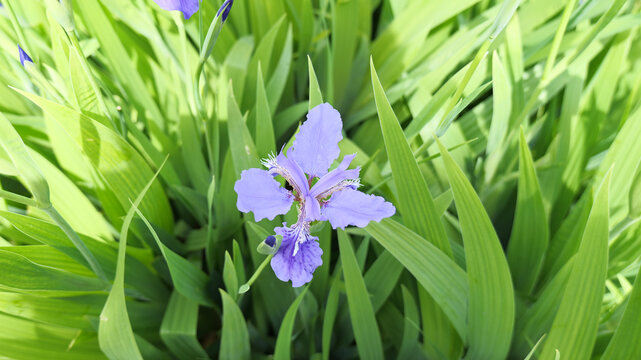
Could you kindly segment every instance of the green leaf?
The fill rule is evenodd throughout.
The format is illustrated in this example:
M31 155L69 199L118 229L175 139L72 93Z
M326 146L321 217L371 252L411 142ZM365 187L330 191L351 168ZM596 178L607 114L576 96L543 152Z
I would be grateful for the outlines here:
M322 360L330 360L331 345L331 341L339 305L339 296L340 294L339 287L341 271L339 264L338 268L335 272L335 276L329 291L325 308L325 313L323 317L322 332Z
M613 225L625 218L629 209L628 196L631 187L635 179L634 176L637 168L641 162L641 142L637 140L641 137L641 108L638 108L627 120L616 136L612 144L600 165L594 180L595 184L601 181L612 166L614 167L611 180L613 192L610 197L610 207L611 224ZM607 77L606 83L613 80Z
M100 114L100 109L98 105L98 100L94 91L91 85L91 80L87 77L89 76L83 69L78 53L74 50L70 48L69 55L69 72L74 95L81 111L84 112L100 121L103 125L107 125L107 121L96 115Z
M29 153L24 143L7 118L0 112L0 144L4 150L8 155L17 171L37 201L44 207L50 204L50 191L47 181L39 168Z
M310 56L307 57L308 62L309 84L309 105L308 109L310 110L316 106L323 103L323 98L313 65Z
M342 264L350 316L358 350L359 356L364 359L384 359L383 349L379 331L371 301L357 262L349 237L344 231L338 231L338 238L339 247Z
M114 21L104 9L100 1L92 1L75 4L89 31L99 42L103 50L103 53L108 59L107 63L110 69L122 83L128 99L141 111L149 111L151 121L154 121L161 128L165 127L164 120L164 116L148 90L140 73L129 56L124 43L116 31Z
M93 273L84 265L77 262L74 259L52 247L44 245L24 245L20 246L8 246L0 248L2 250L22 255L30 261L36 264L58 269L87 277L92 277Z
M414 231L432 242L445 253L451 256L451 249L444 229L440 221L440 216L437 212L430 191L397 119L385 94L377 75L372 61L370 61L373 88L382 132L398 194L398 205L406 225Z
M153 174L141 156L126 142L114 132L88 117L76 111L43 98L20 90L16 90L47 112L71 135L75 143L73 148L83 152L86 158L101 176L118 200L120 207L118 212L123 216L124 209L129 208L130 200L135 198L145 186L146 182ZM169 231L173 228L173 217L170 206L162 187L158 184L154 184L150 189L150 195L141 204L141 211L147 215L151 222Z
M118 250L116 272L114 282L100 316L99 328L98 333L100 348L110 359L120 359L124 360L143 359L135 339L129 318L125 300L124 283L127 240L129 227L139 206L158 175L158 171L148 182L134 201L124 220L120 233L120 240Z
M255 145L236 101L233 91L229 91L227 103L228 119L228 130L230 150L237 178L239 177L242 170L257 167L261 167Z
M270 116L275 113L282 96L287 81L290 73L292 59L293 45L293 36L291 24L288 28L283 51L270 79L266 86L266 91L269 102L269 107L271 110Z
M539 184L532 157L522 129L521 128L519 146L519 175L516 211L507 253L509 265L512 272L516 288L526 294L532 291L542 267L549 240L549 233L546 214Z
M384 219L380 223L372 222L364 229L371 235L409 271L427 291L448 317L461 337L465 339L466 329L468 293L467 279L464 271L449 257L432 244L402 225L391 219Z
M78 295L105 292L105 287L104 283L95 277L77 275L66 270L53 268L35 263L23 255L5 250L0 250L0 272L3 274L0 278L0 289L7 291L13 291L54 296L61 296L74 294Z
M332 8L333 12L332 17L332 69L334 102L341 104L350 80L355 52L359 38L358 20L359 10L359 0L345 0L336 2Z
M553 359L556 349L562 354L570 354L579 358L590 358L596 338L606 277L608 257L608 225L609 215L608 194L611 172L609 172L598 189L579 249L576 255L560 306L544 345L541 355L541 359Z
M431 242L448 256L452 256L451 247L440 218L442 213L438 212L431 194L398 120L386 96L378 77L372 59L370 59L372 85L382 133L398 195L398 204L400 212L406 225L427 241ZM427 295L421 305L423 314L425 318L423 323L425 336L433 347L426 346L431 357L435 357L439 353L447 353L450 357L449 351L458 352L449 344L456 341L454 330L441 310Z
M208 276L193 264L183 257L174 252L161 241L153 227L142 213L136 208L136 212L141 218L152 235L161 252L168 266L172 281L177 291L189 299L206 306L214 306L213 300L207 295L207 285L209 280Z
M72 258L77 262L90 268L85 259L61 229L55 225L35 218L8 212L0 212L0 216L5 219L18 230L38 242L52 247ZM133 287L143 295L154 300L164 300L169 294L166 287L158 277L134 255L130 248L126 260L128 265L125 270L127 284ZM81 238L91 252L96 255L96 259L109 277L113 277L116 269L117 246L116 242L105 243L79 233Z
M197 337L198 307L197 303L183 296L179 292L174 291L171 296L165 312L160 330L160 335L163 341L174 355L180 359L209 359L207 354L200 344Z
M308 287L306 286L289 307L283 319L277 336L274 354L274 360L287 360L291 359L292 332L293 332L294 325L299 306L307 292Z
M521 1L522 0L507 0L503 2L501 8L494 22L490 31L490 38L494 39L499 36L499 35L508 24L512 18L516 11Z
M48 325L11 316L0 314L0 338L2 342L2 355L7 358L20 359L67 359L71 360L102 359L108 359L99 350L95 335L91 335L69 347L72 342L79 337L78 329Z
M545 337L545 335L539 339L532 349L528 354L524 360L531 360L532 358L535 354L538 348L542 342Z
M232 298L224 291L220 290L223 306L222 330L219 359L223 360L250 359L250 346L248 329L243 314L238 306Z
M641 267L637 274L635 282L620 322L605 352L602 356L602 359L636 359L641 358L641 342L638 341L641 336Z
M51 202L55 208L69 223L73 229L80 233L83 233L93 237L108 240L113 240L111 232L105 219L71 179L70 179L53 164L37 152L31 150L32 157L47 180L51 191Z
M64 299L47 298L42 296L8 292L0 292L0 305L5 313L13 316L51 325L65 326L71 328L81 329L87 331L94 331L89 318L92 316L96 317L99 313L104 300L104 296L96 296L90 299L86 297L79 301L71 297ZM28 304L30 311L25 312L25 304Z
M399 360L412 358L413 354L415 358L419 358L418 354L420 351L419 347L418 349L419 327L420 320L418 307L410 291L403 285L402 288L404 315L405 323L404 321L403 339L399 351L398 358Z
M257 80L258 64L262 64L265 74L269 77L271 66L271 61L274 49L276 39L284 23L285 15L283 15L269 30L260 40L252 57L247 68L247 72L246 85L243 90L243 97L241 103L244 109L250 105L255 103L256 93L255 85ZM270 101L270 106L272 105Z
M231 257L228 252L225 252L225 261L223 267L223 279L225 287L230 295L235 301L238 295L238 291L239 285L238 279L234 265Z
M380 254L364 275L365 284L371 295L371 301L375 312L381 308L395 288L404 269L403 265L388 251L385 251Z
M257 152L260 156L265 157L276 151L276 144L273 125L272 122L272 113L265 88L261 66L259 62L258 69L258 73L256 87L256 104L255 108L256 124L256 130L255 135Z
M510 346L514 324L515 314L514 293L508 264L493 226L480 200L466 177L443 145L437 140L453 192L463 238L470 293L469 300L468 337L469 345L468 356L472 358L505 358ZM494 314L491 318L486 317L488 313Z
M195 122L196 120L190 117L182 116L179 121L179 131L182 142L182 158L187 174L192 185L200 194L205 194L208 190L210 174L204 155L203 157L202 148L201 135Z
M487 154L491 153L502 145L508 129L512 105L512 91L509 77L505 69L497 52L494 52L492 59L493 109L493 114L487 141Z
M641 217L641 164L637 166L637 171L635 176L629 193L629 218L636 218Z

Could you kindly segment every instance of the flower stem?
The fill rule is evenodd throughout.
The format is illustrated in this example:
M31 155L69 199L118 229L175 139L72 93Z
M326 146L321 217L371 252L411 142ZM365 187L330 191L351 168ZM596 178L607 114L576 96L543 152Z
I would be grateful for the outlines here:
M270 261L274 255L275 254L269 254L263 261L249 280L239 288L238 292L239 294L243 294L247 292L258 277Z
M14 8L12 4L13 0L6 0L4 3L5 8L8 10L9 18L13 28L17 35L18 39L20 42L21 46L29 51L34 55L34 59L37 59L37 53L34 54L32 49L27 41L22 28L19 23L18 19L15 13Z
M273 247L272 253L267 256L259 266L249 280L239 288L238 293L243 294L247 292L255 281L265 268L272 258L278 251L281 245L282 241L282 236L278 235L274 238L276 238L276 242ZM260 252L261 245L264 245L264 241L258 248L259 252Z
M36 200L26 197L10 192L0 189L0 198L3 198L7 200L22 204L23 205L35 207L39 207L39 203Z

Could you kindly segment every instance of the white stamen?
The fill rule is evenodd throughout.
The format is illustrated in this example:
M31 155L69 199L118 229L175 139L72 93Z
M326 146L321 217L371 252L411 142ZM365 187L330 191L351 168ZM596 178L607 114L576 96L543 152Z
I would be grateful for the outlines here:
M343 190L347 188L357 188L361 185L359 179L347 179L349 180L344 180L333 186L317 196L316 197L317 200L320 201L330 196L334 193Z
M306 216L305 207L302 201L298 208L298 220L290 229L295 238L295 242L294 249L292 256L295 256L298 252L300 248L300 244L302 244L308 240L307 235L309 235L310 222L305 221Z

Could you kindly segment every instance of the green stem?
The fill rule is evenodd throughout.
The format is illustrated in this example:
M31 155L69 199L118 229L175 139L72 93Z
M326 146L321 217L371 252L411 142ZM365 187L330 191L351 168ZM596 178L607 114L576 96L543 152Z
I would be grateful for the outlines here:
M23 31L20 25L16 15L12 4L13 0L5 0L4 5L7 10L8 10L10 21L18 37L21 46L31 52L35 55L33 52L34 49L30 48Z
M22 204L23 205L35 207L41 207L39 206L40 204L36 200L26 197L10 192L0 189L0 198L3 198L7 200Z
M539 88L546 85L547 79L554 65L559 49L573 10L575 6L577 0L570 0L566 6L562 15L561 21L553 40L552 46L547 58L546 63L540 82Z
M562 15L560 23L553 40L552 46L548 55L543 73L535 90L530 97L517 118L515 124L521 124L534 106L540 94L548 83L548 78L553 68L561 43L564 34L567 28L572 11L576 4L576 0L570 0L566 6Z
M41 209L51 217L54 221L65 233L88 263L93 272L101 279L108 283L109 281L102 268L94 256L70 225L57 211L53 206L49 205L48 207Z
M617 14L625 4L627 0L615 0L610 8L606 12L603 16L601 16L597 22L592 28L591 32L586 36L583 39L579 46L575 48L575 50L568 62L569 63L575 59L591 44L598 34ZM639 3L637 2L634 6L633 12L637 12L639 9Z
M273 257L278 251L282 243L282 236L276 234L276 242L272 248L270 248L271 254L269 254L259 266L249 280L239 288L238 293L243 294L247 292L258 277ZM265 253L261 251L262 246L268 246L264 242L258 245L257 251L260 253Z
M482 59L483 59L492 43L493 39L494 38L490 37L486 40L485 40L477 52L470 66L465 74L454 95L451 99L444 113L439 125L446 119L448 115L454 108L456 106L472 76L478 67Z
M247 292L258 277L270 261L274 255L275 254L271 254L266 257L249 280L239 288L238 292L239 294L243 294Z

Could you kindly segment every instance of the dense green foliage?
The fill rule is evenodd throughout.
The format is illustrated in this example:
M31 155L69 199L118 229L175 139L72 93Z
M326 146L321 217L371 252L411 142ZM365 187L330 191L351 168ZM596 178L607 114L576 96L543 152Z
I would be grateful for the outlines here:
M3 0L0 16L0 357L14 359L247 359L251 358L378 359L524 359L641 358L641 169L641 3L637 0L236 0L224 26L215 16L221 0L204 1L199 12L187 21L180 13L161 10L152 0L76 0L71 14L65 0ZM327 101L341 112L344 125L343 154L357 153L354 163L361 167L361 190L383 196L396 206L396 216L361 228L333 231L328 223L311 227L325 253L311 283L299 289L277 279L268 265L247 284L266 258L256 247L284 221L291 225L296 212L255 223L253 215L238 212L233 187L242 170L261 166L260 159L290 143L309 108ZM34 60L20 65L17 42Z

